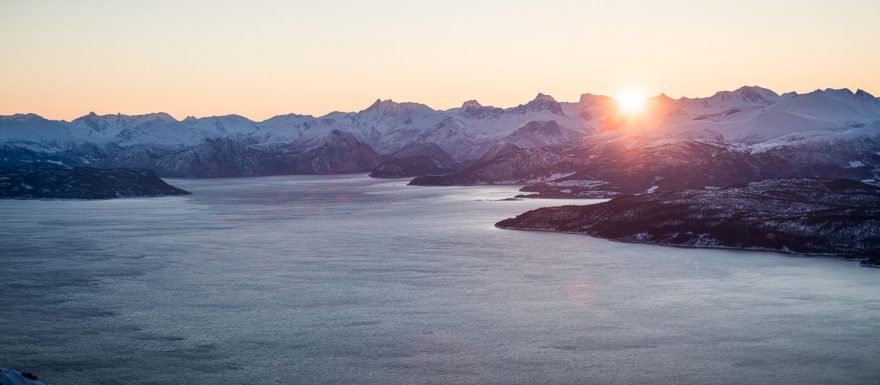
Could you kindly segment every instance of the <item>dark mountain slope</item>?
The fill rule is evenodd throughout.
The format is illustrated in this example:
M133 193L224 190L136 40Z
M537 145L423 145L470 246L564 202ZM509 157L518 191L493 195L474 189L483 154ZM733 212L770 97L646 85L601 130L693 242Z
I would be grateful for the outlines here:
M141 169L101 169L89 167L67 167L51 165L25 166L0 168L0 198L31 199L105 199L127 197L144 197L188 195L188 192L167 184L152 171Z

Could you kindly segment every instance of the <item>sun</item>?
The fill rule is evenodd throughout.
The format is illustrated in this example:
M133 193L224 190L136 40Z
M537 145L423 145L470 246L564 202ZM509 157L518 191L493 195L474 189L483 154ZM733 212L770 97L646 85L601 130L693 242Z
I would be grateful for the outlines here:
M634 91L629 91L619 95L615 98L621 111L628 113L634 113L642 111L645 105L646 99L641 93Z

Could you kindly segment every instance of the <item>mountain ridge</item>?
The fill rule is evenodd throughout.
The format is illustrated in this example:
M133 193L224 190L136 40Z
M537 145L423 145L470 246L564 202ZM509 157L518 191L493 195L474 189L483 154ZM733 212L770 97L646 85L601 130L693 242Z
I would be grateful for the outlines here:
M398 104L408 104L424 106L434 111L449 111L458 110L474 103L480 107L486 107L506 109L512 109L526 104L542 97L548 97L555 101L553 96L539 92L536 97L522 104L516 106L502 107L481 104L477 99L466 99L460 106L447 108L435 108L423 103L406 101L400 102L390 99L384 99L378 98L362 110L350 111L342 111L336 110L321 115L309 114L301 114L293 112L277 114L261 120L249 118L243 115L232 113L220 115L207 115L199 117L189 115L182 119L178 119L168 112L160 111L129 114L120 112L100 114L92 111L71 119L48 119L37 113L29 112L18 112L10 114L0 114L0 118L27 115L37 116L47 120L71 123L75 120L91 116L106 117L145 117L153 115L164 115L178 122L190 118L197 119L212 118L236 115L257 123L262 123L272 119L288 116L309 117L317 119L337 114L351 114L363 111L383 102ZM759 85L751 85L749 86L742 86L736 89L718 91L708 96L683 96L676 98L669 97L664 93L646 97L648 99L659 97L664 97L676 101L685 101L709 99L725 93L735 93L739 91L751 89L759 89L771 92L781 97L788 95L801 96L816 92L845 91L853 95L870 97L880 104L880 98L860 88L853 89L847 88L818 88L812 91L802 93L791 91L780 94L773 90ZM582 103L588 98L608 98L613 100L613 96L598 94L584 93L579 96L579 100L574 102L562 101L558 103Z
M311 163L303 156L322 146L336 132L344 132L379 155L389 155L409 146L432 143L456 161L478 161L506 141L535 156L548 152L530 149L562 147L570 152L585 146L615 146L625 142L638 147L677 138L719 140L734 146L747 145L753 153L788 152L800 163L823 162L843 167L854 162L877 168L880 137L880 101L864 90L826 89L803 94L781 94L756 86L749 86L730 91L720 91L706 98L670 98L664 94L647 99L644 111L625 114L612 97L583 93L577 102L559 102L551 96L540 93L528 102L509 108L485 106L472 99L455 108L436 110L424 104L379 99L359 112L332 112L322 116L287 114L256 121L235 114L178 120L165 112L135 115L89 113L70 122L45 119L35 114L0 115L0 165L11 165L50 160L70 165L94 164L108 167L137 163L163 173L173 162L174 176L214 176L219 171L201 171L204 160L195 155L210 147L213 159L252 157L248 162L271 162L284 157L288 169L262 164L221 171L224 176L250 175L253 169L265 174L315 172L326 170L370 171L375 166L374 157L365 155L348 159L338 152L333 158L338 164L317 168L288 164L290 159ZM816 149L833 150L822 159L808 154ZM484 174L480 179L493 184L503 180ZM548 168L542 178L558 173ZM255 155L256 150L273 156ZM123 164L113 163L126 158Z

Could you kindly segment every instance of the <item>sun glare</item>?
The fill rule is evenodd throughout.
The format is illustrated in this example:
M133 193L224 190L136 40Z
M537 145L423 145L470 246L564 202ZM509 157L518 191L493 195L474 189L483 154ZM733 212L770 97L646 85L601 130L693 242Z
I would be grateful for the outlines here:
M637 92L630 91L620 95L615 98L618 104L620 109L624 112L629 113L633 113L641 111L644 107L646 99L643 95Z

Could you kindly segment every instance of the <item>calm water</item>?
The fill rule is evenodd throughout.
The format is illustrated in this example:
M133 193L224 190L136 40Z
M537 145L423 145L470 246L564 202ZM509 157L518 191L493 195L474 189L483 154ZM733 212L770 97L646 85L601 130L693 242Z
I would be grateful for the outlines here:
M514 195L514 187L408 187L405 182L372 180L362 176L286 177L171 181L195 194L189 197L84 201L0 201L0 365L33 371L53 384L280 384L361 383L365 384L696 383L880 383L880 271L837 259L797 257L768 253L684 249L615 243L583 236L494 229L494 222L536 207L565 203L558 201L496 201Z

